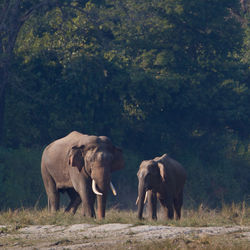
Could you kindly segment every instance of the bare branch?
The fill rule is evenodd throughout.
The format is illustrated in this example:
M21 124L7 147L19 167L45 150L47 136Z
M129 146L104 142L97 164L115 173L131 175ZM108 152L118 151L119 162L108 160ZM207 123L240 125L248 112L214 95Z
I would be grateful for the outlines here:
M45 1L41 1L43 2L37 4L33 6L27 11L26 12L21 19L21 22L25 22L26 20L30 18L30 17L35 11L47 6L51 6L53 3L52 1L46 0ZM54 2L55 6L56 5L58 1L56 0Z
M11 10L10 5L10 1L5 1L0 17L1 17L0 20L0 30L4 30L5 22L7 18L9 15L9 11Z

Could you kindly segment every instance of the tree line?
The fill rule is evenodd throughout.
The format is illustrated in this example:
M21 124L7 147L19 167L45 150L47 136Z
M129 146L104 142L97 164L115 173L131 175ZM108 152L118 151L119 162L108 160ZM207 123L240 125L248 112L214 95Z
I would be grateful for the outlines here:
M140 161L167 153L182 163L187 168L186 205L195 205L203 202L213 206L226 202L249 200L249 127L250 123L249 60L249 1L229 0L191 1L181 0L156 0L152 1L110 0L104 1L34 0L0 0L0 180L2 187L0 208L13 207L23 204L29 206L43 196L43 191L40 174L40 155L43 148L52 141L61 137L74 130L84 133L109 136L115 144L123 148L126 160L126 169L121 173L114 174L114 183L122 188L121 197L125 197L127 192L137 188L136 174ZM130 206L135 201L127 197L124 206ZM15 189L24 190L16 194Z

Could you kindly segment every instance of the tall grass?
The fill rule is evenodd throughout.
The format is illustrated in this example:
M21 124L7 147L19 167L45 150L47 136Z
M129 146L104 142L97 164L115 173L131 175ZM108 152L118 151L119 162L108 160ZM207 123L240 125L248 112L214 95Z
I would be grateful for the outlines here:
M154 221L150 220L146 215L144 220L138 220L135 211L129 210L108 209L104 220L100 220L84 217L78 212L74 215L66 213L62 210L55 213L50 213L45 209L24 209L26 208L4 211L0 212L0 225L8 225L14 228L18 228L30 225L44 225L48 224L59 225L69 225L83 223L99 224L114 223L126 223L134 225L141 225L145 224L190 227L222 226L240 225L241 226L250 226L250 208L246 206L245 201L239 204L223 205L221 209L208 209L202 205L197 209L183 210L183 215L180 221L169 220L159 213L158 220Z

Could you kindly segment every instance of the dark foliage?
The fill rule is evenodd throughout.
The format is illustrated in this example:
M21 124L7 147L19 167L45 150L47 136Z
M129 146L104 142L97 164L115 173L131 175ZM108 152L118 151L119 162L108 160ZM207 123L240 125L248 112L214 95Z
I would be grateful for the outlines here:
M41 205L45 206L45 197L40 172L40 156L44 146L74 130L84 133L109 136L115 144L123 148L126 160L126 168L113 176L114 181L120 192L117 199L110 197L110 206L134 208L137 194L137 169L142 159L151 159L164 153L168 153L182 163L188 172L188 178L185 193L185 204L192 207L202 202L210 206L217 206L223 202L249 200L250 181L249 168L250 105L249 78L249 11L249 7L244 1L232 0L195 1L175 0L149 1L113 0L105 1L49 1L37 1L25 0L20 4L16 1L0 1L0 14L7 8L14 10L0 20L0 116L0 177L1 189L0 209L22 206L33 206L39 201Z

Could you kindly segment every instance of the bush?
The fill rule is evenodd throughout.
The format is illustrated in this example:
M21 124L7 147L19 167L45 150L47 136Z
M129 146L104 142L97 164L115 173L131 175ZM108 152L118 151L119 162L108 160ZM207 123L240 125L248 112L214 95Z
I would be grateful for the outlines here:
M29 149L25 148L15 149L0 148L0 181L1 185L0 194L0 209L15 208L22 206L25 207L33 207L39 204L45 204L45 193L41 176L40 169L41 150L37 149Z
M187 172L187 179L184 191L184 207L189 208L194 208L201 204L212 208L219 207L224 203L229 204L245 200L247 204L250 202L249 189L250 191L249 182L250 175L249 168L249 159L246 153L242 155L237 154L221 157L220 160L216 160L209 162L195 154L193 150L189 149L186 153L184 151L178 155L172 157L182 163ZM0 181L1 185L0 194L0 209L27 207L45 207L47 204L47 199L40 171L40 165L42 150L38 149L21 148L17 149L3 148L0 148ZM147 159L142 153L124 149L125 169L112 173L112 181L116 188L119 195L115 197L109 193L107 207L136 210L137 187L138 183L137 176L137 171L142 160ZM61 207L66 205L68 201L67 195L61 195Z

